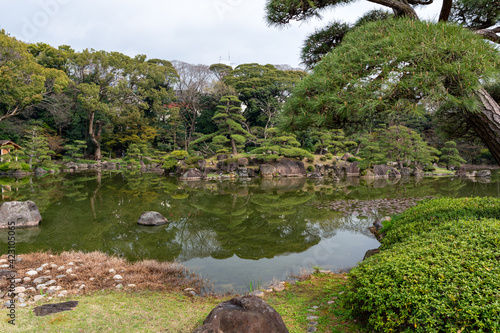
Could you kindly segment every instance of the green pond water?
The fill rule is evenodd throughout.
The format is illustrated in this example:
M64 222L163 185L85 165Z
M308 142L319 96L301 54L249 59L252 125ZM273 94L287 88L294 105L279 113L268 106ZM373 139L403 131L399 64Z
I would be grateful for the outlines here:
M100 251L124 257L130 260L155 259L162 261L178 261L213 282L215 291L247 291L250 286L264 286L273 280L284 280L292 274L318 266L324 269L348 269L361 261L366 251L378 247L379 243L367 229L377 219L404 207L410 200L403 198L482 196L500 197L499 175L495 172L490 182L481 182L464 179L444 178L403 179L398 181L379 180L369 183L355 178L334 182L323 180L316 181L297 178L272 180L182 182L173 178L152 174L109 172L80 174L47 175L41 178L31 177L20 179L0 178L2 193L1 201L18 200L33 200L39 208L43 219L38 228L18 229L16 236L16 250L18 254L49 249L55 253L67 250ZM158 211L170 221L166 226L146 227L137 225L138 218L144 211ZM3 229L0 233L1 254L7 250L7 234Z

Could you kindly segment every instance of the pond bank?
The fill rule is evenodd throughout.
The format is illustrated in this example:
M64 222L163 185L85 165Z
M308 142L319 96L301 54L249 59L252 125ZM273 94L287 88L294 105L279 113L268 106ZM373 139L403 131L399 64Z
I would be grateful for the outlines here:
M235 295L217 296L213 294L201 297L193 295L193 291L202 286L201 281L192 276L187 281L185 272L176 264L162 264L162 271L169 271L161 279L158 274L145 274L153 270L160 270L158 264L151 263L147 266L127 263L123 260L100 253L65 252L60 255L53 255L49 253L35 253L22 255L23 260L16 262L17 278L46 264L47 271L55 270L53 274L64 273L68 277L58 279L56 284L68 291L65 296L59 297L49 293L47 288L41 287L42 292L25 291L23 296L30 300L32 295L38 296L36 302L27 301L25 307L16 302L17 322L15 330L4 321L0 322L0 331L53 331L63 332L108 330L113 331L163 331L189 332L201 324L203 320L217 304ZM280 292L265 293L263 299L279 312L290 332L304 332L312 326L319 331L329 331L334 327L341 332L362 332L355 321L349 321L338 314L343 312L336 300L344 290L347 279L345 274L317 273L301 276L296 283L285 283L285 289ZM33 313L33 307L45 304L61 302L70 300L79 301L78 306L74 310L55 314L44 317L36 317ZM116 275L121 275L123 279L119 281L112 278ZM23 280L16 285L31 285ZM190 284L193 289L183 288ZM0 314L8 310L1 308ZM0 283L0 290L6 289ZM32 277L30 283L34 281L37 277ZM66 267L71 270L68 274ZM120 284L125 287L117 288Z

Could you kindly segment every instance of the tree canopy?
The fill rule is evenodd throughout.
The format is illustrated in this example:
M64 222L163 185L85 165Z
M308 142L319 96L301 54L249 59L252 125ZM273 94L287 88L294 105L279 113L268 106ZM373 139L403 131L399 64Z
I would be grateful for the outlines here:
M307 38L302 50L302 61L310 68L330 51L340 44L346 32L354 29L369 21L386 19L392 16L419 19L415 8L432 4L434 0L368 0L366 1L387 7L392 13L380 10L365 13L355 24L350 25L340 21L332 22L322 29L318 30ZM500 7L497 1L485 0L444 0L439 16L439 21L448 21L458 23L495 42L500 43L500 29L497 25L500 21ZM322 13L353 2L352 0L268 0L266 6L267 20L270 25L282 26L288 24L292 21L303 21L315 17L321 18Z
M302 129L310 126L317 127L340 128L347 125L369 127L378 120L385 119L393 114L412 114L432 110L432 102L439 106L447 105L447 113L451 110L462 115L463 119L472 122L484 112L484 103L477 91L484 91L484 85L498 79L500 60L498 52L492 45L472 32L457 25L442 23L437 24L405 19L395 19L369 23L347 34L341 45L323 59L314 69L313 73L298 84L296 90L285 106L285 123L292 129ZM491 131L494 135L492 140L482 137L484 141L495 141L495 122Z

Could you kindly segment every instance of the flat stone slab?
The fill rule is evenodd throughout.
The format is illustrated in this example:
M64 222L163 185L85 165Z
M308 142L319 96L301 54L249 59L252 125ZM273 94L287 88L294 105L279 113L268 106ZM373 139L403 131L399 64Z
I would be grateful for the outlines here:
M67 302L51 304L47 304L40 306L34 308L34 313L35 311L36 316L44 316L64 311L70 311L74 309L78 304L78 301L69 301Z

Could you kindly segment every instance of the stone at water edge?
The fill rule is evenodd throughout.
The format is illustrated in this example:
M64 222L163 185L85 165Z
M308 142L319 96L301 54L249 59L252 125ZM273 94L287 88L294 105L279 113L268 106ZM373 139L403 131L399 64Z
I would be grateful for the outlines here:
M30 227L38 226L42 218L39 211L37 205L32 201L12 201L8 202L4 202L0 207L0 229L4 229L9 227L9 223L15 222L15 228Z
M477 171L475 176L478 177L491 177L491 171L489 170L479 170L481 171Z
M139 219L137 223L140 225L149 226L153 226L162 225L168 223L168 220L163 216L160 213L152 211L150 211L142 214Z
M216 332L235 333L239 332L252 333L268 332L279 333L288 333L288 330L278 312L259 297L247 295L242 297L236 297L228 301L222 302L213 309L204 321L202 326L194 330L193 333L203 333Z

